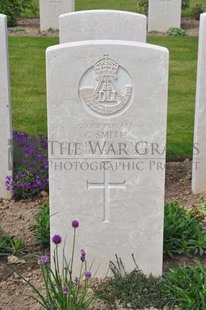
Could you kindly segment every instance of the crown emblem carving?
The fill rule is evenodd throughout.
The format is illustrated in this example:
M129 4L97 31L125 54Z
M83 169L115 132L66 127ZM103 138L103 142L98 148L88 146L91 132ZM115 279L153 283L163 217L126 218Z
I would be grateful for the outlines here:
M108 54L105 54L103 57L103 59L99 61L94 65L94 69L97 77L104 77L108 76L117 78L117 71L119 66L116 62L111 59L110 59Z
M80 81L79 88L79 94L81 99L90 112L92 112L101 117L109 117L117 115L121 112L125 111L129 104L132 93L132 81L127 71L116 62L110 58L108 54L104 54L102 59L97 62L84 73Z

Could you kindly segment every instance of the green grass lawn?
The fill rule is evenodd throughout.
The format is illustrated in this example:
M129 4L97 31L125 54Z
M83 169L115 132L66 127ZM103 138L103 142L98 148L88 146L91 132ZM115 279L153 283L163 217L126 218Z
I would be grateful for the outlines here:
M38 134L42 133L46 134L47 128L46 103L46 93L45 58L45 50L47 47L58 43L58 38L30 37L10 37L9 40L10 64L11 76L11 89L12 107L13 129L15 130L26 131L32 134Z
M110 9L125 10L133 12L136 12L136 8L137 0L106 0L102 1L98 0L76 0L75 2L76 10L100 9ZM206 8L206 0L190 0L190 8L182 12L182 16L187 16L191 15L191 8L195 6L197 4L201 4L205 6ZM39 14L39 0L32 0L33 4L37 9L35 16ZM31 16L35 15L32 13L30 13Z
M38 37L9 37L11 80L13 130L22 130L32 134L47 134L46 109L46 95L45 50L47 47L58 43L58 38ZM147 42L167 47L170 52L169 96L168 119L168 155L177 157L182 156L191 156L192 152L193 132L194 110L196 79L197 51L198 38L194 37L149 37Z
M168 112L167 150L168 156L184 156L192 154L194 117L196 82L197 52L198 38L196 37L150 37L147 42L167 47L170 52L169 81L169 89Z

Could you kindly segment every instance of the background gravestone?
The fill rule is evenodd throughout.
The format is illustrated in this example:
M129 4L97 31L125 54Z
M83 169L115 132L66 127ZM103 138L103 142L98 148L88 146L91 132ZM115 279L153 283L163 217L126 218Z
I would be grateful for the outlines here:
M40 30L42 31L46 31L51 28L52 29L57 30L55 29L59 29L59 16L62 14L74 11L75 7L74 0L39 0L40 14Z
M11 197L10 192L6 190L5 185L5 179L7 175L12 175L11 152L12 145L11 142L12 135L11 124L11 116L10 93L10 83L9 72L8 53L7 30L7 20L5 15L0 14L0 75L0 125L1 129L0 130L0 141L1 145L0 152L0 198L6 199Z
M109 260L115 260L115 253L122 258L127 270L134 269L134 263L131 257L133 252L140 269L149 274L159 275L162 271L163 225L164 203L165 165L165 153L168 71L168 51L164 48L147 44L128 41L107 41L101 40L76 42L54 46L47 50L47 87L50 178L49 177L51 218L51 235L59 234L66 238L66 251L71 254L71 234L70 221L76 219L80 221L76 243L76 255L78 263L81 248L86 249L88 262L94 261L93 272L99 267L97 276L105 276L108 269Z
M146 42L146 16L139 14L121 11L113 10L88 10L61 15L59 19L60 43L64 43L76 41L91 40L110 40L108 39L135 41Z
M201 192L206 191L206 13L200 15L199 41L198 54L197 78L196 93L195 123L194 132L193 168L192 177L192 187L193 193L197 194Z
M181 22L181 6L182 0L149 0L148 21L148 31L156 31L165 32L171 27L180 28Z

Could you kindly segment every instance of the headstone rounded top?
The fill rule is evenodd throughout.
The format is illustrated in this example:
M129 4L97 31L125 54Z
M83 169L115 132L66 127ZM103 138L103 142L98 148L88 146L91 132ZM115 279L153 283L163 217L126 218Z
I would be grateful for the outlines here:
M126 11L118 10L100 9L95 9L93 10L85 10L74 12L66 13L61 15L60 18L63 18L69 16L67 15L72 16L86 15L97 14L102 14L102 13L114 15L116 14L127 15L131 17L141 18L146 20L146 16L142 14Z
M72 41L95 40L122 40L133 41L146 42L146 16L139 14L125 11L115 10L84 10L86 11L73 12L60 15L59 20L59 29L60 43L72 42Z
M165 47L152 44L145 43L132 41L118 40L88 40L84 41L79 41L66 43L54 45L47 48L45 52L49 52L53 50L61 50L66 49L69 47L89 46L93 45L97 46L98 45L107 45L128 46L138 46L147 49L152 49L158 51L164 51L168 53L169 53L169 50Z

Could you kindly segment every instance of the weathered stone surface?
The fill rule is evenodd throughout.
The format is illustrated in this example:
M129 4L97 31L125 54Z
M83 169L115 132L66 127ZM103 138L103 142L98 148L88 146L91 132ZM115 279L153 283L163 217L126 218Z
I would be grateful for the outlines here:
M146 16L139 14L128 12L113 10L90 10L86 11L75 12L66 14L60 16L59 21L60 39L60 43L66 43L75 41L92 40L124 40L133 41L146 42Z
M149 0L148 22L148 31L156 31L165 32L171 27L180 28L181 22L181 6L182 0Z
M40 14L40 30L42 31L46 31L51 28L52 29L57 30L55 29L59 29L59 16L62 14L74 11L75 4L74 0L39 0Z
M47 49L47 81L50 178L51 235L59 234L65 239L68 258L71 253L72 231L70 223L73 219L79 220L80 226L77 231L75 266L80 266L80 249L85 249L89 264L94 258L93 273L99 267L97 275L102 277L106 275L110 260L115 261L115 253L122 259L128 271L134 268L132 257L133 252L140 269L146 273L161 274L162 268L164 195L165 172L165 153L168 71L168 53L167 49L147 44L125 41L84 41L58 45ZM77 274L78 267L74 267L74 275Z
M196 90L196 97L195 118L194 137L193 160L192 185L192 189L195 194L206 191L206 120L206 73L206 13L200 15L200 19L199 44L198 53L197 81Z
M11 136L12 138L11 129L11 114L10 91L10 79L8 57L8 52L7 29L7 20L5 15L0 14L0 73L0 132L0 139L1 143L0 154L0 198L7 199L11 197L11 193L6 190L5 185L5 179L7 175L12 175L12 154L11 150L12 146Z

